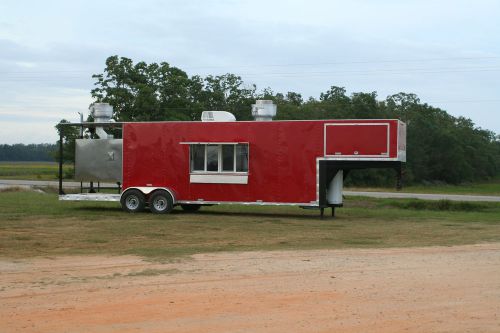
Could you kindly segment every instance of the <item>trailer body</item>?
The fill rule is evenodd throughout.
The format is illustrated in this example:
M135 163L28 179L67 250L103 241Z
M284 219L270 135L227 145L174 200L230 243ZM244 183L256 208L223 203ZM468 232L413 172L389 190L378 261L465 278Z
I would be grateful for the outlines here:
M75 124L60 124L66 126L77 126L92 129L92 138L79 138L76 143L75 177L82 182L80 194L64 194L62 182L62 137L60 138L59 191L61 200L119 201L125 210L131 212L141 211L148 205L153 213L169 213L176 204L188 210L195 210L203 205L222 204L277 205L294 205L320 208L322 216L325 208L342 206L343 181L351 169L390 168L396 170L400 186L402 163L406 162L406 124L396 119L268 121L276 114L276 107L271 101L259 100L252 107L252 114L257 121L235 121L234 116L226 112L214 111L203 111L201 122L134 122L116 123L110 121L113 113L112 107L105 103L95 103L90 107L96 122ZM119 193L96 193L94 185L96 181L98 192L103 181L117 182ZM115 139L105 128L120 126L122 139ZM83 182L89 182L89 187L84 187Z
M127 123L123 124L123 191L134 188L149 193L153 189L168 189L177 204L243 203L248 204L285 204L307 206L319 206L321 200L320 167L322 161L333 165L337 162L345 161L369 167L369 162L404 162L406 158L405 124L398 120L315 120L311 121L280 121L258 122L252 121L230 122L169 122ZM238 167L237 154L243 152L247 156L239 157L246 165ZM232 168L228 157L233 158Z

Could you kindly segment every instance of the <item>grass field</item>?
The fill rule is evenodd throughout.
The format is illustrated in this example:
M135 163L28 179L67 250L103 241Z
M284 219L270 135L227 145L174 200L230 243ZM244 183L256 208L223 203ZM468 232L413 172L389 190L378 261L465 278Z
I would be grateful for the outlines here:
M0 179L10 179L33 180L54 180L58 179L58 164L54 162L0 162ZM63 171L65 176L73 169L73 165L63 165Z
M250 250L268 250L377 247L398 247L469 244L500 241L500 203L460 203L358 198L348 198L345 207L338 210L336 219L319 219L317 210L305 210L295 207L269 207L223 206L204 207L197 213L185 213L176 208L171 215L154 215L150 213L130 214L122 212L117 203L58 202L56 195L30 192L0 191L0 257L21 257L71 255L106 254L116 255L131 254L155 258L169 258L203 252Z
M485 195L500 195L500 179L494 179L488 182L456 185L412 185L403 187L402 192L411 193L419 193L442 194ZM376 191L395 192L395 187L381 187L365 188L358 187L354 188L346 188L346 190L371 191Z

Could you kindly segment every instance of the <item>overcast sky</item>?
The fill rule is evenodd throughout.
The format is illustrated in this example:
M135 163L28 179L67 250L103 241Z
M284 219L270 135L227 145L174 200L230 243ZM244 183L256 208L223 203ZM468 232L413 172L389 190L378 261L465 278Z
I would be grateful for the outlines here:
M332 85L345 87L349 93L377 91L379 100L402 91L417 94L422 101L444 109L453 115L471 118L478 126L500 133L500 0L438 0L264 1L259 0L243 1L125 1L53 1L1 0L0 8L0 143L30 143L53 142L57 140L54 125L62 118L78 122L78 111L87 114L93 80L90 75L103 72L105 59L111 55L125 56L137 61L156 62L165 61L194 75L233 73L241 75L244 81L261 89L269 87L278 92L293 91L317 98Z

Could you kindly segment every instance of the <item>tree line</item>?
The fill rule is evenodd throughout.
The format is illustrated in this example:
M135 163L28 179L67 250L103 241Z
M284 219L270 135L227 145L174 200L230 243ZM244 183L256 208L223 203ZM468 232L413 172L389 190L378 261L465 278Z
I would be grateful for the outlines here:
M44 144L12 144L14 145L2 144L0 146L0 161L54 161L54 151L57 149L55 144L42 143Z
M238 120L251 120L251 105L258 99L271 99L278 105L277 120L300 119L400 119L407 123L407 159L405 179L409 183L441 182L454 184L485 180L500 176L500 138L493 132L478 127L468 118L451 116L446 111L421 102L415 94L401 92L380 100L375 92L358 92L348 95L344 87L331 86L328 90L320 94L319 99L311 97L305 100L299 92L280 93L268 88L258 91L256 85L246 85L240 76L229 74L201 77L197 75L190 76L184 71L165 62L157 63L133 62L130 58L111 56L106 61L104 73L92 75L95 81L91 94L95 101L110 103L114 108L113 118L117 121L199 120L203 110L222 110L232 112ZM393 179L393 175L383 170L370 170L354 173L350 178L351 183L370 185L389 184Z

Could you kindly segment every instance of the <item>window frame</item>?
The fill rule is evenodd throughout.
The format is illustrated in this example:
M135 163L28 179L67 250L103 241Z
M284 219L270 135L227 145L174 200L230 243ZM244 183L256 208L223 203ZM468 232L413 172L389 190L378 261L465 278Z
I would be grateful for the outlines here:
M221 145L210 144L206 144L205 146L204 144L205 151L204 168L204 172L213 173L219 173L221 169ZM209 146L214 147L216 147L217 170L208 170L209 165L209 161L208 159L209 155L208 148Z
M219 149L220 155L219 153L220 165L220 173L235 173L236 171L236 144L230 145L221 145L223 144L219 145ZM224 155L223 146L232 146L232 154L233 154L232 158L233 162L232 163L232 167L233 167L231 171L227 170L224 170Z
M189 144L189 174L203 174L226 175L248 175L250 168L250 144L247 142L187 142L181 144ZM204 147L204 159L203 163L204 167L204 170L192 170L192 153L194 145L200 145ZM247 171L236 171L237 167L237 158L236 147L239 145L246 145L247 151ZM222 146L233 146L233 167L232 171L227 171L223 170L223 151ZM208 156L208 152L207 145L217 146L218 166L218 171L208 171Z
M194 158L193 156L194 152L194 148L193 150L190 144L189 151L189 165L190 173L195 172L206 172L207 167L206 164L206 145L199 145L203 148L203 152L202 154L198 154L203 156L203 170L197 169L195 171L194 166L197 163L194 163Z

